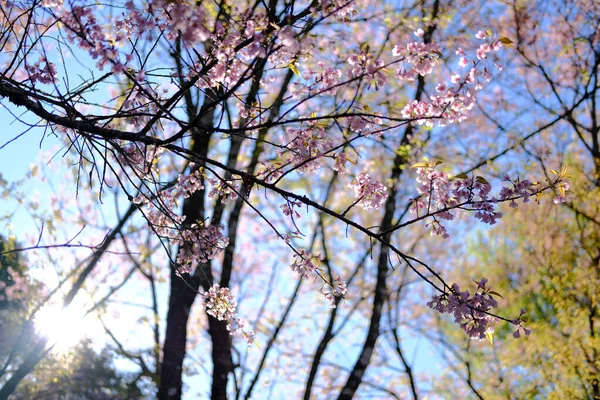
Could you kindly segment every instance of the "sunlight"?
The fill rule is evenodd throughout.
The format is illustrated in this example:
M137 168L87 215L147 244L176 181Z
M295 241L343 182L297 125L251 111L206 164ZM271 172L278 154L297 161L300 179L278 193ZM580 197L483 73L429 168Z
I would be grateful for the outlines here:
M54 345L56 351L63 352L74 346L80 341L85 338L93 340L97 339L102 331L98 326L100 321L95 320L92 314L85 316L85 312L86 308L82 302L73 301L71 305L65 309L59 304L46 305L39 310L34 319L34 323L36 330L39 334L48 338L50 345Z

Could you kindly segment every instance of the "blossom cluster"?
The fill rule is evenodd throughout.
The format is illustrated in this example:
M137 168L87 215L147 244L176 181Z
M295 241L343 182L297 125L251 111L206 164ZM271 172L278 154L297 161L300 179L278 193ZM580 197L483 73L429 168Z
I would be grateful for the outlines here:
M441 46L437 43L411 42L407 44L405 49L401 49L395 45L391 53L395 57L400 57L404 59L396 75L398 79L412 81L419 75L424 76L432 73L434 68L438 63L438 59L441 54ZM421 29L414 34L418 37L423 37L423 32Z
M44 57L40 57L39 60L32 65L30 64L26 64L25 68L29 76L29 78L32 84L39 82L43 84L48 84L52 83L56 81L56 65L50 62Z
M299 208L303 207L303 203L299 201L289 200L288 199L285 203L280 206L285 216L290 216L293 218L301 218L301 214L297 213L299 212L294 209L294 207Z
M410 212L420 214L423 209L425 214L431 214L433 218L433 227L432 234L442 236L446 239L449 235L440 220L452 220L455 216L453 209L458 208L475 212L475 217L483 222L491 225L496 223L498 219L502 217L502 213L495 211L496 199L490 197L491 185L481 177L464 177L457 179L452 179L444 172L439 170L434 166L427 165L417 167L416 172L417 190L420 195L416 200L414 198Z
M226 204L235 199L238 198L237 190L234 185L231 181L226 181L208 178L208 182L210 183L212 187L207 196L212 199L220 198L222 203Z
M353 181L348 184L348 187L354 190L355 197L357 198L357 204L365 210L373 209L377 209L383 205L388 197L387 193L387 188L380 182L372 179L368 173L362 172Z
M379 114L376 112L374 116L351 116L347 118L349 129L353 132L359 132L367 137L373 134L372 129L373 128L382 124L382 121Z
M302 129L286 128L286 134L294 138L285 145L288 163L298 168L302 172L314 172L322 166L324 155L333 148L333 142L325 131L325 127L315 122L310 122L307 127Z
M179 273L190 273L193 262L205 263L214 258L217 254L225 249L229 242L228 238L222 233L223 226L193 224L190 228L183 227L177 238L173 238L173 243L180 245L179 253L177 258L178 270Z
M158 170L159 161L165 150L163 147L149 146L136 143L127 143L117 148L116 158L122 165L132 167L139 177L155 177L159 176L159 168Z
M139 86L136 86L127 92L126 96L121 105L122 112L129 112L125 120L125 121L134 128L142 128L149 122L150 118L160 110L156 103L162 100L160 94L158 93L149 85L144 84L145 75L145 71L140 71L135 75ZM143 85L143 91L141 88Z
M524 327L523 325L524 321L524 317L523 317L526 312L526 310L525 309L521 309L519 317L512 320L512 324L516 327L515 331L513 333L513 337L516 339L520 338L523 333L525 336L529 336L531 334L531 330Z
M185 198L189 198L195 192L204 188L202 181L203 176L201 169L196 169L194 163L190 163L190 167L193 171L188 175L180 174L178 177L178 182Z
M246 339L249 345L254 341L254 331L245 329L246 325L245 321L237 316L237 303L235 298L231 293L230 289L225 287L221 288L217 283L209 288L203 295L202 299L205 306L207 314L221 321L229 321L227 328L231 335L239 332Z
M117 41L123 38L122 35L112 39L107 33L98 21L92 7L73 6L71 10L63 8L60 18L62 22L69 29L66 29L66 36L70 43L74 43L80 48L88 51L91 57L98 60L96 65L99 69L103 69L107 64L112 66L112 72L119 73L123 71L125 62L133 59L133 55L128 55L126 61L121 60L118 49L115 45Z
M337 308L336 302L336 298L343 298L347 290L346 284L339 275L334 281L333 281L331 285L327 285L328 290L324 290L326 286L320 287L319 291L326 299L329 302L330 308Z
M432 217L432 235L439 235L445 238L450 237L440 220L453 220L457 209L473 212L475 218L486 224L493 225L503 216L502 212L496 211L497 203L510 201L510 207L517 207L517 199L525 203L530 202L530 197L539 193L544 189L539 184L526 180L517 179L513 181L509 177L505 177L505 181L510 182L511 186L502 188L497 196L490 196L492 185L480 176L469 177L465 175L460 175L452 179L443 171L437 169L438 163L432 164L420 163L415 165L416 171L417 190L420 196L412 201L410 212ZM557 198L564 199L564 195L569 186L562 176L557 181L548 185L557 187L559 192Z
M342 21L349 21L356 13L355 6L356 0L320 0L322 12L325 13L332 13L337 20Z
M236 316L237 307L237 303L235 299L232 295L229 288L221 288L219 284L214 284L208 291L203 294L203 299L207 312L207 314L221 321L231 319Z
M482 278L477 284L476 292L471 295L469 291L461 291L458 284L453 284L448 292L433 296L431 301L427 302L427 306L443 314L446 313L454 315L454 321L459 324L469 337L479 339L485 339L487 334L494 333L494 325L497 320L497 318L490 314L491 310L497 307L498 303L493 296L498 295L485 285L489 282L486 278Z
M385 85L386 81L387 80L383 69L385 64L382 60L375 60L371 54L365 51L361 51L360 53L350 55L347 61L351 68L346 73L349 78L366 77L369 83L368 88L374 85L376 90Z
M144 214L149 224L158 236L171 240L173 244L179 246L179 252L176 260L178 265L177 271L179 274L190 273L194 262L206 262L212 259L228 245L228 239L222 232L224 226L206 225L197 222L188 226L184 225L185 217L178 214L177 199L181 197L189 197L197 191L203 189L203 172L194 163L190 163L191 172L187 175L180 174L178 178L178 185L174 185L160 192L158 196L152 197L140 195L134 199L134 203L145 206Z
M504 38L497 38L490 33L478 33L475 37L485 41L477 50L476 60L470 60L463 49L457 49L456 54L460 56L459 66L465 67L471 63L472 67L464 75L456 74L452 75L449 83L441 83L436 86L436 94L430 96L429 100L416 100L406 105L401 112L403 118L412 119L421 125L433 126L435 119L440 127L464 121L475 103L475 92L483 87L483 82L489 82L492 76L486 67L480 68L480 62L487 58L488 53L498 51L502 46ZM439 44L433 43L411 42L402 50L396 45L392 52L392 56L399 57L403 60L396 77L402 80L413 80L419 75L431 74L441 54ZM422 37L424 33L421 29L415 32L416 37ZM500 70L500 66L496 63L496 67Z
M307 278L309 274L316 273L324 282L324 286L321 287L318 292L326 298L331 308L336 308L336 298L343 298L347 290L345 281L339 276L331 282L324 278L320 270L313 260L322 261L324 258L322 254L314 255L310 252L306 250L300 249L294 256L294 261L290 266L293 271L299 273L302 278ZM328 286L328 290L324 288Z
M291 266L292 271L297 272L304 278L308 277L308 275L316 271L318 267L317 267L313 261L315 259L320 261L323 260L322 254L314 255L311 252L301 249L294 256L294 261Z
M342 70L326 65L323 61L318 61L317 64L319 70L308 69L302 73L302 78L307 81L311 80L314 82L308 86L299 82L293 82L291 92L295 98L299 98L303 95L333 95L336 93L340 83L340 79L342 76Z

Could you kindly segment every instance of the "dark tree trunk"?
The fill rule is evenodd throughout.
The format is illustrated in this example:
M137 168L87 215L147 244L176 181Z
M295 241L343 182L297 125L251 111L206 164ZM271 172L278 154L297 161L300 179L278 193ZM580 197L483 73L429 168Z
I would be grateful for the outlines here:
M166 335L163 350L163 357L158 397L161 400L181 399L182 381L182 371L183 363L186 353L187 331L187 323L192 305L196 296L196 292L190 289L172 268L171 273L171 278L169 308L167 316Z
M338 400L349 400L353 398L361 383L374 351L377 340L380 334L379 328L383 309L387 296L387 287L386 283L388 272L388 265L389 261L388 254L389 249L381 243L377 266L377 277L371 317L367 335L359 356L346 382L339 395ZM390 193L385 205L385 212L380 225L382 232L392 226L396 207L396 196L397 192L395 184L398 180L407 162L407 158L398 151L391 169L390 181L393 182ZM408 125L401 140L400 147L409 144L413 131L413 125ZM424 92L425 82L422 76L419 75L415 99L420 100ZM430 25L424 36L424 43L430 43L437 25ZM435 20L439 11L439 1L435 1L433 8L431 19ZM384 243L389 243L391 239L391 232L382 237Z

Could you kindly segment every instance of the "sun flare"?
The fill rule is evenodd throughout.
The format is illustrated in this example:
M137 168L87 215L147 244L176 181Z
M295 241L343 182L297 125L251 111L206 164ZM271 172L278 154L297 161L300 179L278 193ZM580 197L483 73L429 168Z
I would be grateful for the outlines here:
M85 315L85 308L72 303L69 307L63 308L59 303L42 307L35 316L34 321L36 332L40 335L48 338L49 344L59 351L64 351L74 346L83 339L87 337L93 340L98 332L96 324L91 315Z

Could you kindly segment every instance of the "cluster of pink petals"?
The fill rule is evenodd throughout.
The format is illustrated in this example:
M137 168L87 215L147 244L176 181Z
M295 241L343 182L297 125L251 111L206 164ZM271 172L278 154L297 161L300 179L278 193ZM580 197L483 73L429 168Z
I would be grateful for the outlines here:
M40 57L39 60L32 65L26 63L26 70L28 74L30 80L32 84L39 82L43 84L48 84L52 83L56 81L56 68L55 64L50 62L44 57Z
M327 300L329 302L330 308L337 308L336 302L336 298L343 298L347 290L346 284L339 275L334 281L331 286L327 286L330 290L325 290L325 286L319 289L319 293L321 293Z
M136 143L127 143L119 148L116 156L118 161L124 166L128 166L134 169L136 174L141 177L152 176L159 176L158 165L158 161L165 150L163 147L149 146ZM144 202L141 197L137 204ZM178 194L180 192L176 190Z
M435 43L411 42L406 45L406 49L401 49L395 45L391 53L395 57L402 57L404 61L397 73L397 79L412 81L419 75L424 76L432 73L438 62L438 59L441 53L441 48L439 44Z
M325 14L332 14L339 21L349 21L356 12L355 7L356 0L320 0L322 13Z
M516 201L517 198L521 198L523 203L528 203L532 194L533 186L534 186L532 182L528 180L522 180L518 179L513 183L509 177L505 177L504 180L512 183L512 187L503 187L498 195L499 199L503 201L511 199L510 207L513 208L519 207Z
M494 329L493 325L498 319L488 313L499 305L491 293L489 288L486 288L487 279L483 278L477 284L477 290L472 296L469 291L460 291L460 287L456 284L453 284L449 292L433 296L431 301L427 302L427 306L443 314L448 313L454 315L454 321L460 325L461 327L470 338L482 339L486 339L486 333L493 333Z
M246 327L246 321L237 317L233 317L226 327L226 328L230 333L230 335L234 335L236 333L240 333L247 343L249 347L254 341L255 332L253 330Z
M300 51L300 44L296 38L296 34L293 28L289 26L287 26L278 31L278 37L286 48L290 53L295 54Z
M190 228L182 228L179 237L174 239L174 243L180 245L179 253L177 258L178 270L179 273L190 273L192 264L195 262L205 263L214 258L217 254L225 249L228 244L228 238L222 234L223 226L215 226L213 225L203 226L194 223Z
M291 265L292 271L299 273L303 278L307 278L309 274L310 274L316 271L318 267L313 263L313 259L323 260L323 254L313 255L308 251L302 249L297 252L299 253L294 255L294 261Z
M42 7L51 8L55 8L60 6L64 3L63 2L62 0L42 0L41 5Z
M73 6L71 10L63 9L60 17L65 26L67 26L66 33L67 38L71 43L75 43L80 48L88 51L91 57L98 60L96 65L99 69L103 69L106 64L111 65L113 73L118 73L124 71L124 65L120 58L119 53L114 44L119 37L113 41L110 38L97 20L92 7ZM128 55L127 60L131 59L134 56Z
M411 212L431 215L433 219L432 226L432 234L449 237L445 228L439 220L451 220L455 218L454 210L459 209L475 213L474 217L487 224L493 225L504 215L500 212L496 211L497 203L510 201L510 207L515 208L519 199L524 203L528 203L531 197L540 192L540 186L528 180L511 180L508 176L503 179L511 185L502 187L497 196L490 196L492 187L483 177L456 177L452 179L444 172L431 165L427 166L419 166L416 170L417 191L420 195L417 199L413 199ZM564 194L569 188L569 184L563 178L551 184L558 192L553 202L558 203L564 201Z
M236 317L237 307L237 303L229 288L226 287L222 288L217 283L208 289L209 290L203 294L203 301L207 311L207 314L221 321L232 319Z
M565 202L566 200L565 196L561 193L567 192L566 191L570 190L570 186L568 182L564 181L560 182L559 182L556 188L558 191L557 195L554 197L553 202L555 204L561 204Z
M222 203L226 204L233 200L238 198L237 190L234 184L230 181L226 181L208 178L208 182L210 183L212 187L207 196L212 199L216 199L220 196Z
M148 85L144 85L143 90L138 87L137 86L131 89L121 106L123 112L128 111L133 111L132 115L128 115L126 118L127 123L139 129L146 125L152 116L156 114L159 110L155 100L160 100L160 96ZM138 71L137 76L137 80L142 86L145 75L144 71ZM149 100L148 92L153 98L153 100Z
M481 70L477 68L480 61L486 58L488 53L498 51L502 46L501 40L494 40L486 35L483 39L487 42L480 45L477 51L477 60L470 61L463 49L459 49L455 52L459 56L459 66L466 67L470 62L473 66L463 75L457 74L451 75L450 84L444 83L436 85L437 94L430 96L429 100L417 101L407 104L401 112L403 118L415 120L419 125L424 124L428 126L433 126L436 119L439 126L443 126L464 121L475 104L475 96L473 91L480 90L483 86L483 82L489 82L492 76L485 65ZM411 42L404 51L395 46L392 52L394 56L403 58L403 62L398 71L397 78L405 80L414 80L417 75L426 75L431 73L436 65L441 54L439 45L434 43ZM418 37L423 36L422 32L415 32ZM496 65L500 71L500 66Z
M348 117L347 120L349 125L349 129L354 132L359 132L365 136L369 136L373 134L372 130L383 123L377 112L374 116L365 116L361 115Z
M383 205L387 199L388 196L386 187L378 181L372 179L368 173L363 172L358 175L356 179L349 183L348 187L354 190L355 197L358 199L358 205L365 210L373 209L377 209Z
M359 53L350 55L347 61L351 67L346 73L349 78L365 77L369 83L367 84L369 89L373 84L376 90L385 85L387 79L383 71L384 63L382 60L376 61L370 53L363 51Z
M301 216L294 208L294 207L301 208L303 205L303 203L299 201L289 200L288 199L285 203L280 206L285 216L290 216L293 218L300 218Z
M302 129L288 128L286 130L287 135L294 138L290 142L285 145L287 153L287 160L293 167L299 167L300 172L314 172L322 166L324 155L333 148L333 142L329 137L323 127L316 123L310 123L308 127Z
M188 198L195 192L204 188L202 181L203 178L201 169L196 169L192 162L190 167L193 172L187 175L180 174L178 178L179 185L184 197Z
M207 314L221 321L229 321L226 327L230 334L241 333L243 337L247 340L248 345L252 344L254 339L254 332L246 328L246 322L237 316L237 303L229 288L225 287L221 288L219 284L215 284L208 289L202 296L202 298Z
M194 43L206 41L209 37L210 33L205 26L205 16L201 7L197 7L192 4L172 2L168 8L168 15L170 19L169 23L166 27L166 31L170 39L175 39L180 34L182 39L188 43Z
M217 254L225 249L228 244L228 238L222 233L223 227L210 225L206 226L201 224L195 223L190 226L184 226L185 217L178 214L178 200L182 197L189 197L195 192L204 188L202 182L203 176L201 171L194 164L190 163L191 172L187 175L180 174L178 178L179 185L175 185L168 189L164 190L154 198L142 195L135 198L134 203L145 206L144 215L150 225L157 235L171 240L173 244L179 246L177 261L178 266L177 273L190 273L194 263L207 261L214 258Z
M529 336L531 334L531 330L524 327L523 324L524 323L523 319L523 315L524 315L526 311L525 309L521 309L521 311L519 317L513 320L512 323L516 328L514 332L513 333L513 337L517 339L521 337L524 333L525 336Z
M475 212L475 217L483 222L491 225L496 223L498 219L502 217L502 213L495 210L497 199L490 196L491 185L479 177L475 177L460 179L450 179L446 173L432 166L418 167L416 171L417 190L420 196L412 202L411 212L418 213L423 209L426 214L435 213L432 233L448 238L447 232L439 220L452 220L455 216L451 210L459 206L461 209Z
M298 94L316 93L320 95L334 95L337 91L337 86L340 82L340 78L342 77L342 70L329 66L327 67L323 61L319 61L316 65L320 68L317 71L309 69L302 74L303 79L308 80L312 79L314 83L308 87L304 86L304 88L299 86L295 89L300 93ZM296 97L300 97L297 93Z

